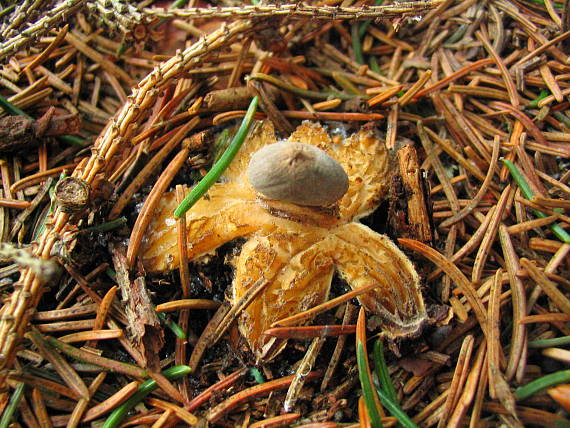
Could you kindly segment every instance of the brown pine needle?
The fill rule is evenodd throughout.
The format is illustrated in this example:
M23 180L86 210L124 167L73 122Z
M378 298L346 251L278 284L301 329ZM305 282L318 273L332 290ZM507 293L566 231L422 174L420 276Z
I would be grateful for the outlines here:
M499 226L499 237L508 274L510 286L512 293L513 317L513 326L510 355L505 375L506 379L510 381L519 367L527 365L524 359L524 349L527 333L525 327L520 321L527 314L524 284L516 275L520 268L518 258L513 244L504 224Z
M245 402L256 398L257 397L267 395L274 392L287 389L295 377L295 375L291 375L245 389L232 396L208 411L206 415L206 420L211 423L215 423L217 421L225 414L234 408ZM317 372L311 372L306 374L305 375L305 380L310 381L318 378L322 375Z
M131 270L134 266L142 240L151 221L153 213L160 202L160 198L176 174L187 159L190 152L188 147L183 147L182 149L170 163L158 179L154 186L138 216L132 231L127 252L127 264ZM181 131L179 139L191 128L197 123L193 120Z
M183 299L181 300L171 301L166 303L160 304L156 306L156 312L166 312L182 310L186 309L201 310L213 310L217 309L221 304L213 300L203 299Z
M496 53L488 39L486 32L480 31L476 31L476 36L482 43L485 49L492 57L499 69L506 88L509 95L509 99L513 107L518 108L519 106L519 97L514 83L511 76L508 71L504 62L497 53Z
M150 398L146 401L150 404L160 408L166 411L170 410L182 421L191 426L198 422L198 418L183 408L177 405L158 399L154 398Z
M59 340L65 343L71 343L87 341L93 341L113 339L117 339L123 336L123 330L118 329L116 330L94 330L83 332L75 333L60 337Z
M478 192L471 200L468 205L461 209L458 213L440 223L440 227L448 227L464 218L474 210L485 195L492 181L499 156L499 138L495 136L493 147L492 159L486 176Z
M431 77L432 73L429 69L427 71L421 74L417 82L413 84L407 92L399 98L398 103L401 107L403 107L410 102L423 86L428 82Z
M81 378L77 373L65 359L51 347L48 344L37 330L31 330L28 334L28 336L41 353L43 357L50 361L54 368L67 385L71 389L80 397L87 400L90 398L89 390Z
M544 313L546 314L535 315L531 315L523 317L520 321L523 324L537 323L552 322L570 322L570 315L566 314L558 313Z
M553 282L540 270L533 263L524 257L521 261L521 264L528 272L530 276L542 290L546 294L547 294L554 305L567 315L570 315L570 300L562 293L554 282Z
M441 268L455 283L460 289L473 309L483 331L488 338L488 321L486 312L480 299L473 288L472 283L470 283L460 270L437 251L423 243L414 240L399 238L398 242L405 247L419 253L430 260Z
M356 329L356 325L344 325L340 326L336 325L327 325L325 326L290 327L277 327L266 330L263 334L269 336L281 338L304 339L308 339L318 337L331 337L355 333Z
M449 390L450 391L443 406L442 416L438 424L438 428L447 426L448 419L460 398L462 393L469 368L470 360L474 343L474 337L468 334L463 341Z
M314 307L304 312L277 321L271 325L272 328L277 327L284 327L300 323L321 313L325 312L367 292L368 292L381 285L382 284L372 284L356 290L351 291L322 304Z
M294 422L302 416L298 413L288 413L262 420L254 423L249 426L249 428L269 428L275 426L286 426Z

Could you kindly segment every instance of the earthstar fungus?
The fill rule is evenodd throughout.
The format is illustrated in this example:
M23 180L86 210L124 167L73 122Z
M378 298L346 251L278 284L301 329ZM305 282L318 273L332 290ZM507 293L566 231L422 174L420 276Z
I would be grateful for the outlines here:
M248 166L254 153L277 141L271 122L258 123L219 183L214 184L203 198L186 214L189 260L195 260L237 237L248 237L239 254L234 260L233 303L237 302L255 284L263 280L267 284L260 294L242 313L239 320L239 328L257 358L271 358L285 345L282 340L266 336L262 333L276 321L306 310L327 300L334 271L355 290L377 282L378 287L358 298L362 305L381 320L383 334L390 338L414 336L418 334L427 317L419 285L419 278L411 262L387 236L376 233L358 221L376 208L386 192L390 178L388 153L383 142L369 129L364 128L350 137L334 143L323 127L318 123L304 122L282 145L300 142L320 149L340 164L348 176L347 190L335 204L328 199L312 205L330 204L326 206L307 206L306 200L295 200L296 204L267 198L275 195L265 191L263 195L255 191L248 179ZM142 255L143 263L148 272L164 272L178 267L177 237L173 212L177 203L172 192L164 195L160 210L151 224ZM340 190L343 178L337 178L336 182Z

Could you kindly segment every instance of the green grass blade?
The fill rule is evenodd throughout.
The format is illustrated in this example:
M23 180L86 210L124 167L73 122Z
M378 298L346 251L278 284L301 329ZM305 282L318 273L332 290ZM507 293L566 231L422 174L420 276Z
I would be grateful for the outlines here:
M181 328L179 324L168 318L167 318L165 314L161 312L156 312L157 316L161 322L165 324L179 339L184 340L188 337L187 336L183 329Z
M533 198L534 194L531 189L526 180L515 165L509 160L503 159L503 162L508 169L511 175L521 190L521 192L525 198L529 199L529 200Z
M555 338L531 341L527 344L529 348L542 348L562 346L570 344L570 336L559 337Z
M521 192L526 199L532 199L534 195L531 189L526 180L515 165L511 161L504 159L503 161L505 165L508 169L513 178L521 190ZM552 231L556 237L565 243L570 243L570 234L563 228L557 223L553 223L549 226ZM537 210L533 210L536 216L540 218L544 218L548 216L547 215Z
M129 411L149 394L154 391L157 387L156 381L152 379L149 379L142 383L141 383L137 391L131 397L112 412L106 420L102 427L103 428L114 428L118 426ZM162 372L163 375L170 380L173 380L188 375L191 371L190 367L183 365L179 365L167 369Z
M0 420L0 428L7 428L9 427L16 412L18 408L24 393L25 383L19 383L16 387L13 393L10 398L10 400L4 411Z
M376 389L381 402L391 415L397 418L401 425L406 428L419 428L410 418L399 406L399 405L392 401L385 392L381 389Z
M15 106L11 103L4 97L0 95L0 107L1 107L8 113L12 115L20 115L28 117L31 117L24 112L24 111Z
M119 228L123 226L127 223L127 218L123 216L113 220L93 226L83 229L79 230L80 233L89 233L94 232L101 233L110 231Z
M378 74L381 74L381 72L379 64L376 56L372 55L370 56L369 57L369 68L374 72Z
M417 428L417 426L401 408L398 403L397 394L390 377L384 355L383 343L382 339L378 339L375 343L373 352L374 356L375 367L376 373L380 382L380 387L377 392L381 402L391 415L397 418L400 423L400 426L407 428Z
M254 367L253 367L249 369L249 372L254 379L258 384L262 384L266 382L265 381L264 377L260 371L260 370Z
M362 343L357 343L357 359L360 383L361 381L362 392L368 413L370 417L372 428L382 428L381 416L375 401L376 390L372 387L372 382L368 368L367 370L368 362L366 352Z
M544 0L527 0L529 1L533 3L534 3L545 6L545 4ZM556 8L560 8L561 10L564 6L563 4L557 3L553 3L553 6Z
M522 400L527 398L542 390L553 386L561 383L565 383L570 382L570 370L564 370L544 376L533 381L516 389L514 395L516 400Z
M174 211L174 216L178 218L182 217L207 191L219 178L228 166L238 152L246 137L253 122L258 103L258 98L256 95L252 100L244 118L236 134L227 149L217 162L213 165L211 169L191 191Z
M375 343L373 351L375 367L376 373L380 382L380 387L386 394L394 403L398 403L397 394L390 377L387 366L384 356L384 352L383 343L382 339L378 339Z
M366 325L364 309L361 308L358 318L356 336L356 345L357 361L359 377L362 389L362 394L368 415L370 418L372 428L383 428L380 411L380 402L372 381L372 376L368 360L366 345L366 336L365 325Z
M538 97L537 98L532 100L528 105L529 108L537 108L540 101L545 98L549 95L549 91L542 89Z
M358 23L353 23L351 27L351 32L352 46L354 57L356 62L361 65L365 64L365 62L362 49L361 36L359 35L359 31L360 27Z

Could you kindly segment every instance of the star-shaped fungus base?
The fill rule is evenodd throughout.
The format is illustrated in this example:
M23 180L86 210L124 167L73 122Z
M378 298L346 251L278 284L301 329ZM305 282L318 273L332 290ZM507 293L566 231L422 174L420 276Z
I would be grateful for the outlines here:
M339 162L348 174L349 186L347 193L333 206L322 208L307 207L263 198L249 184L246 172L251 155L264 145L277 142L271 122L257 124L220 182L211 187L207 194L186 214L189 260L193 260L238 237L248 237L234 263L233 303L237 303L251 287L261 281L266 284L262 291L244 311L239 320L239 328L257 358L275 354L285 342L262 334L274 322L306 310L327 300L334 271L354 289L379 284L374 290L360 296L359 300L366 309L381 318L383 333L389 337L411 337L419 332L427 317L419 286L419 278L411 262L388 237L375 232L358 221L377 207L386 190L390 177L388 152L383 142L369 129L364 129L339 143L333 142L323 127L317 123L305 122L288 138L289 142L301 142L319 147ZM150 227L142 255L143 263L148 272L164 272L178 267L177 234L173 214L176 204L174 193L164 195L161 207Z

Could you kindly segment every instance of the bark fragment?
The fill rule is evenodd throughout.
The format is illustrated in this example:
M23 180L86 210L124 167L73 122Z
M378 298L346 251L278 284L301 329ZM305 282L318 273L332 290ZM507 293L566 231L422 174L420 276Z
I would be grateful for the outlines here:
M0 153L10 153L37 146L43 136L54 136L78 133L80 128L80 120L78 116L70 115L55 115L55 109L51 108L39 119L35 120L25 116L8 116L0 119Z
M71 214L79 212L86 206L89 200L90 192L90 186L84 181L75 177L67 177L60 181L59 181L55 188L55 198L58 205L62 211Z
M164 344L164 334L147 289L144 277L140 276L131 281L128 272L125 254L119 248L112 248L114 266L117 274L117 282L121 290L124 305L128 323L128 329L132 343L139 350L145 361L146 367L154 371L160 371L160 363L159 352Z
M424 182L418 161L417 153L414 147L409 144L398 150L397 155L399 172L393 179L390 197L390 224L397 236L418 240L425 243L431 243L433 238Z

